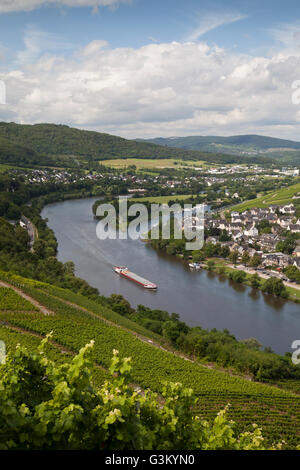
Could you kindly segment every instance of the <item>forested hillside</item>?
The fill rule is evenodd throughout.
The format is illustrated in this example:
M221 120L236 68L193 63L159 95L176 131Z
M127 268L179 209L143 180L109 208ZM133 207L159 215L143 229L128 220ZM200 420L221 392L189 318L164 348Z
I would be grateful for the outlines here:
M121 158L177 158L191 160L202 160L222 163L257 162L270 162L268 158L227 155L218 152L210 153L162 146L150 143L140 142L98 132L81 130L63 125L46 124L24 125L1 122L0 127L0 163L7 163L19 165L37 164L44 165L69 166L74 167L91 161Z
M3 163L9 164L13 163L17 163L21 165L24 164L30 163L34 165L39 163L40 159L38 154L33 150L20 144L17 144L5 137L0 136L0 162Z

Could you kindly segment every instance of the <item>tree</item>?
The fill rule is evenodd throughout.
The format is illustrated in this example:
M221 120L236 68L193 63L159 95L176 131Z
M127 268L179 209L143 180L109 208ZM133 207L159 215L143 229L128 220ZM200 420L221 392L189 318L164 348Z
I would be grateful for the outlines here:
M259 255L255 253L251 258L249 262L250 267L258 267L261 263L261 259Z
M250 281L251 287L254 289L258 289L260 285L260 278L256 272L255 274L251 276Z
M47 243L43 240L39 238L39 239L36 240L33 247L35 254L40 258L46 258L47 256Z
M259 234L267 233L271 233L271 227L270 223L267 219L264 219L259 222L256 226L259 231Z
M271 227L267 227L263 228L260 232L260 234L271 234L272 232Z
M75 265L73 261L67 261L69 262L65 262L63 265L64 272L67 274L75 275Z
M230 274L230 278L234 281L239 283L243 283L245 280L247 275L246 275L245 271L241 270L236 270L238 271L232 272Z
M170 255L175 255L177 252L177 247L175 242L171 242L167 247L167 253Z
M267 293L286 298L288 297L288 293L282 279L274 277L272 277L264 281L262 290Z
M218 274L221 276L224 276L226 272L226 270L224 266L220 266L218 270Z
M30 239L28 234L27 231L20 226L18 226L15 231L15 234L16 240L20 245L22 248L23 249L27 249L29 244Z
M180 334L180 329L178 323L172 320L168 321L166 321L163 325L163 335L173 343L176 343L176 341Z
M205 258L205 257L202 251L198 250L196 250L192 252L192 258L193 262L200 262L204 260Z
M224 258L228 258L230 254L230 251L228 246L221 246L220 250L219 251L219 256L223 257Z
M276 247L276 251L278 251L287 254L292 254L295 248L297 243L296 241L297 239L295 235L297 234L289 234L286 238L286 239L277 243Z
M246 265L248 264L250 260L250 256L248 252L249 251L245 251L242 257L242 264Z
M248 338L241 341L241 342L246 345L249 349L253 349L258 350L262 348L262 344L255 338Z
M91 379L94 368L92 355L93 342L85 346L70 362L57 365L46 357L45 350L47 339L44 339L39 349L39 354L33 354L23 347L17 347L16 351L8 355L6 363L0 366L0 449L95 450L140 450L147 449L180 450L193 449L212 450L223 449L234 450L265 450L264 440L260 429L255 424L252 431L237 435L235 424L227 418L228 406L218 414L212 423L205 422L193 412L198 400L191 389L184 389L181 384L165 383L161 395L162 400L154 393L149 390L139 393L130 386L131 358L119 358L118 351L114 350L110 369L111 379L106 381L99 389L95 389ZM279 444L271 449L282 448Z
M215 264L216 263L212 260L208 260L207 262L207 266L209 270L212 270L214 268Z
M236 265L238 258L239 255L237 251L232 251L229 256L229 260L235 265Z
M225 230L222 230L219 238L219 241L222 242L230 241L232 238L230 234Z
M121 315L125 316L134 312L134 310L131 306L127 299L126 299L120 294L113 294L109 297L108 301L112 309Z
M300 270L295 266L288 266L284 271L286 275L289 279L298 282L296 283L300 283Z
M206 245L205 243L204 250L203 248L206 257L211 257L215 256L216 252L216 246L212 243L207 243Z

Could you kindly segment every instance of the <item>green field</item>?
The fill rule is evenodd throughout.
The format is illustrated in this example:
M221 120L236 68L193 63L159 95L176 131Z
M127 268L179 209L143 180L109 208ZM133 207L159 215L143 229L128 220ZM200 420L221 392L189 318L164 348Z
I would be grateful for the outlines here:
M99 162L102 164L109 167L121 169L123 168L127 168L130 166L135 165L138 170L144 168L148 169L161 168L179 168L185 166L191 166L193 165L197 167L204 166L208 162L198 161L186 161L175 159L147 159L130 158L126 159L118 159L106 160Z
M179 200L183 200L187 199L191 197L196 197L196 195L192 195L184 194L186 195L181 195L161 196L148 197L134 198L130 199L131 201L142 202L149 202L153 203L166 204L170 201ZM205 195L202 196L205 197Z
M247 209L255 207L261 208L268 207L271 205L282 205L294 202L293 196L300 193L300 183L281 189L274 191L269 192L257 198L250 201L244 202L235 206L231 208L231 211L237 211L242 212Z
M8 170L14 169L18 169L19 170L24 169L29 170L29 168L21 167L22 166L17 166L5 164L0 163L0 173L2 173Z

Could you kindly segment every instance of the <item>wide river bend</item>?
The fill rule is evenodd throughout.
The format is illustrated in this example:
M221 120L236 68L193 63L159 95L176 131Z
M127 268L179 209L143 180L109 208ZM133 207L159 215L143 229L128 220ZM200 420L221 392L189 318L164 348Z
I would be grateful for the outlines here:
M108 296L113 293L122 294L134 307L140 304L173 312L179 313L182 320L191 326L199 325L207 329L215 328L222 330L226 328L239 339L255 337L265 346L271 346L274 351L281 354L291 350L292 341L300 338L300 305L273 297L232 282L206 271L191 272L186 263L171 256L157 252L141 240L99 240L96 235L96 224L92 212L92 205L97 198L87 198L50 204L43 209L42 216L48 219L48 226L53 229L58 242L58 259L63 262L73 260L76 268L76 275L84 279L91 285L99 289L100 293ZM154 282L159 286L157 292L148 291L114 273L112 269L113 265L127 265L129 269Z

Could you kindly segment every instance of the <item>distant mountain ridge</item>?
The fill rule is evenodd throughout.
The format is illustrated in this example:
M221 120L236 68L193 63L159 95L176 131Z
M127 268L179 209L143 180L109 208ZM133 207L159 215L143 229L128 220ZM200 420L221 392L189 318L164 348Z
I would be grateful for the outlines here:
M264 136L252 134L248 135L238 135L226 137L218 136L195 136L179 137L144 139L139 139L137 140L165 146L169 146L181 148L188 150L209 151L217 151L217 149L223 152L232 147L235 147L237 151L241 151L244 147L244 151L250 151L264 152L271 149L278 149L300 150L300 142Z

